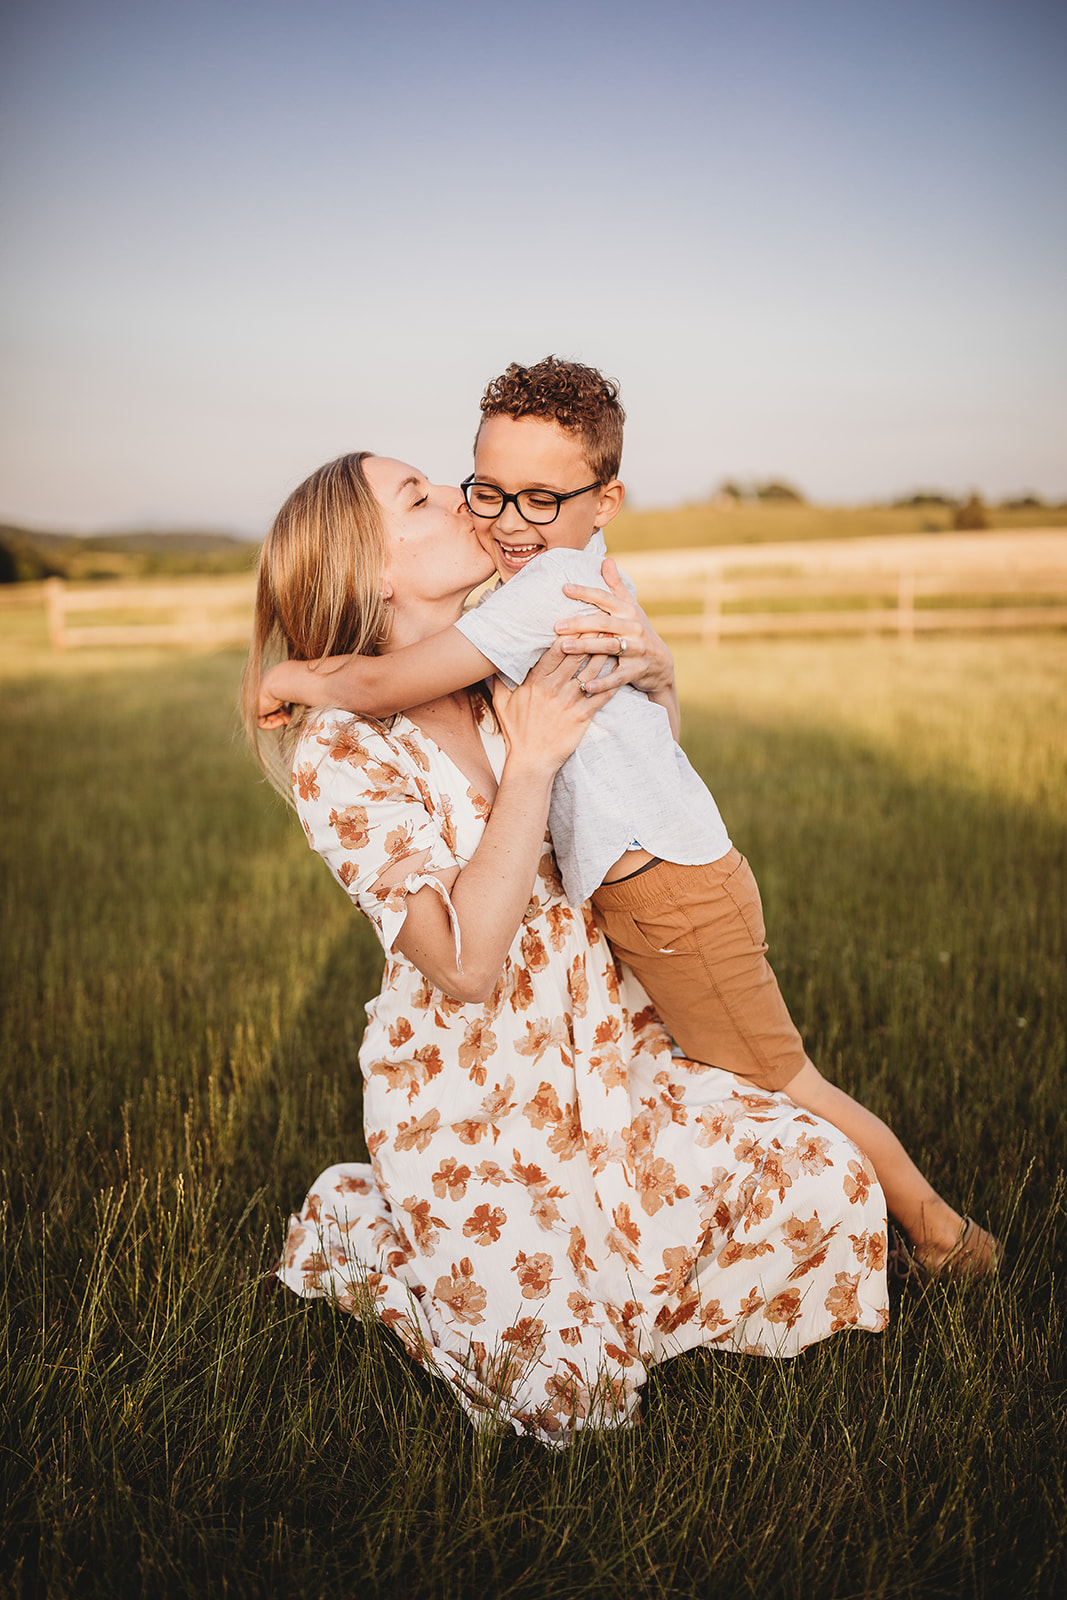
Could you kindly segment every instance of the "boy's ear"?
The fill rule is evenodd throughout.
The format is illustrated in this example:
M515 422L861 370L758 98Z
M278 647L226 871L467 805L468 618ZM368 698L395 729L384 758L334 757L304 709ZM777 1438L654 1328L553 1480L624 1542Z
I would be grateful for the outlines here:
M601 488L596 512L595 525L602 528L616 516L622 505L625 494L625 487L620 480L614 479Z

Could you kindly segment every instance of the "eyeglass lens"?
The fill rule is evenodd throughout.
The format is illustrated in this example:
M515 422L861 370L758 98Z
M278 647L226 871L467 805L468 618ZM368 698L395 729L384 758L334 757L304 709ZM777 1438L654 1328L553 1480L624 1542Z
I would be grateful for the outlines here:
M560 497L550 491L529 489L520 491L514 496L506 495L496 487L475 482L466 488L467 504L474 513L489 518L496 517L502 510L506 500L514 500L523 519L532 524L544 524L553 521L558 515L560 507Z

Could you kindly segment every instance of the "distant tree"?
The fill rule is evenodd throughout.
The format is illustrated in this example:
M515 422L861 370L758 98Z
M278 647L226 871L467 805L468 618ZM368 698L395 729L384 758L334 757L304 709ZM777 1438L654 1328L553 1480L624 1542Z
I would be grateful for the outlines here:
M920 490L909 496L900 498L892 502L894 508L954 507L958 504L954 498L940 491L926 490Z
M1000 509L1013 511L1018 510L1044 509L1044 503L1042 499L1032 493L1012 499L1006 499L1000 502Z
M984 503L980 495L973 492L968 499L956 509L953 519L953 526L956 531L978 531L988 528L988 520Z
M716 493L718 497L739 501L744 498L744 491L737 483L731 480L724 480L720 485Z
M804 496L792 486L779 480L769 480L753 486L756 498L762 501L784 503L805 504Z
M64 576L65 570L61 560L57 560L55 547L46 543L47 535L40 542L20 528L7 525L0 528L0 583L33 582L52 576Z

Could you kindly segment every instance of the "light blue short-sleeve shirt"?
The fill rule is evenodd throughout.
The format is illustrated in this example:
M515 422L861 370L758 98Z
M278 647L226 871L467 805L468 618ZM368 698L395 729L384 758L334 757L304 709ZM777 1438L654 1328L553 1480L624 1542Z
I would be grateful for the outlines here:
M713 798L672 737L667 710L651 702L644 693L627 684L599 709L579 745L555 777L548 821L568 901L577 906L587 899L616 859L636 844L662 859L691 866L716 861L730 849L730 840ZM599 530L583 550L551 549L542 552L506 583L491 591L455 625L490 660L505 683L514 688L556 638L554 623L583 609L561 592L565 583L604 588L600 568L607 551ZM630 594L635 586L623 575Z

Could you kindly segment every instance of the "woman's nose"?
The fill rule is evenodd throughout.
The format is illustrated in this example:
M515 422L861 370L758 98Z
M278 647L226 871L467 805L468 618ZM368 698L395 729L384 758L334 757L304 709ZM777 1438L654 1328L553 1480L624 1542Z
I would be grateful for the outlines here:
M462 515L469 520L470 516L462 490L458 486L448 485L434 485L433 490L439 501L450 513L457 515Z

